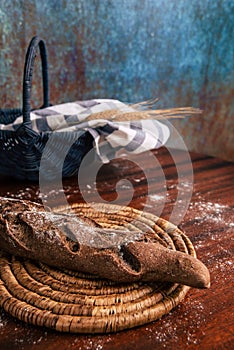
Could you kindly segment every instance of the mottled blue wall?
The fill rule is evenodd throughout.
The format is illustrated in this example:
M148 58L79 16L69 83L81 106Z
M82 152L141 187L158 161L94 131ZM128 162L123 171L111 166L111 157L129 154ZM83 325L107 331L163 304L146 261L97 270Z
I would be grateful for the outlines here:
M57 103L81 98L106 97L132 102L148 99L155 96L160 98L159 108L191 105L202 108L204 112L202 117L175 122L178 129L183 135L189 148L234 160L233 150L234 118L233 92L234 88L234 0L176 0L172 1L160 0L45 0L36 1L0 0L0 43L1 47L0 60L1 89L0 98L2 105L21 105L21 81L25 48L32 35L38 34L46 39L49 53L52 103ZM40 88L35 87L33 98L38 104ZM36 78L39 74L37 69Z

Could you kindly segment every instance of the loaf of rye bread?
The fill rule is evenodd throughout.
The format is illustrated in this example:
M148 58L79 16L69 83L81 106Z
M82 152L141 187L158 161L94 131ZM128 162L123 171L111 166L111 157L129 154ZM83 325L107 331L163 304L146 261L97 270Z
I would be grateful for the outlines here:
M46 211L42 205L28 201L0 197L0 249L14 255L39 261L55 267L74 270L99 276L113 281L122 282L149 281L164 281L182 284L198 288L208 288L210 284L209 271L202 262L188 254L165 247L161 241L147 239L147 232L119 230L105 229L99 226L96 222L84 217L79 218L73 215L55 214Z

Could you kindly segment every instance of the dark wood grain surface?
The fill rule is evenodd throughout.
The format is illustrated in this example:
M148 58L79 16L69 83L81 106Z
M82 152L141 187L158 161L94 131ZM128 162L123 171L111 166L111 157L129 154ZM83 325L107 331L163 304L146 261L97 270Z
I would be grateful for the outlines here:
M210 157L193 153L191 155L194 174L193 183L187 181L186 174L190 164L183 151L177 151L177 160L175 164L172 158L164 148L153 152L154 156L158 159L160 166L155 168L147 155L141 155L148 170L146 177L143 170L132 161L122 160L115 160L111 164L103 166L98 173L96 182L99 193L102 198L109 201L117 198L116 188L118 189L119 203L125 204L132 190L133 196L129 202L130 206L153 213L157 212L157 207L161 201L165 201L161 216L170 220L172 210L184 199L179 199L178 194L182 192L186 201L192 192L192 197L185 214L179 221L179 226L189 237L195 246L198 257L206 264L210 271L211 277L211 288L207 290L191 289L182 303L163 318L152 323L133 329L114 334L98 335L61 334L52 330L28 325L13 318L0 309L0 350L11 349L43 349L50 350L55 349L106 350L175 349L234 349L234 309L233 292L234 286L233 271L234 231L234 164ZM8 178L1 178L0 187L0 195L17 198L32 199L40 202L39 184L17 182ZM63 180L64 191L68 201L84 201L77 185L77 178ZM87 183L83 188L83 195L89 195L90 200L96 200L96 190L93 183ZM166 186L166 196L163 195L159 168L164 170ZM178 166L182 169L185 177L181 187L181 183L178 178ZM49 199L53 198L56 203L56 192L51 184L51 190L47 194Z

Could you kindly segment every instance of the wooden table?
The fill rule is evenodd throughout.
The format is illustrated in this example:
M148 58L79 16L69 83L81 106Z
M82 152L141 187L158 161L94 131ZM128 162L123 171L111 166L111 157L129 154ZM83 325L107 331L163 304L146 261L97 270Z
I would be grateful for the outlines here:
M130 330L120 332L116 334L96 335L61 334L54 331L25 324L0 311L0 350L11 349L81 349L112 350L119 349L123 350L156 349L234 349L234 321L233 308L234 304L233 291L234 287L233 278L234 220L233 214L234 194L234 164L207 156L191 153L192 164L194 172L194 186L188 183L185 176L183 192L189 197L192 189L192 197L186 213L178 225L189 237L195 246L198 256L209 268L211 275L211 288L207 290L190 289L184 301L167 315L155 322ZM179 183L177 172L178 167L182 168L185 175L189 166L189 162L183 151L177 151L176 165L166 149L162 148L153 152L165 174L166 182L166 197L161 194L162 189L159 174L159 168L154 166L146 155L140 156L148 170L147 180L143 171L134 162L120 159L102 167L98 173L97 186L102 197L109 201L116 197L115 187L117 182L122 179L128 179L132 184L134 193L129 205L154 213L160 200L164 200L165 204L161 215L168 220L174 206L178 204ZM1 178L0 195L12 197L39 200L39 189L38 184L27 183ZM83 201L77 185L77 178L64 180L64 190L69 201ZM125 204L129 192L128 183L123 183L119 186L120 202ZM95 200L95 191L91 184L86 186L86 192ZM148 194L148 183L152 184Z

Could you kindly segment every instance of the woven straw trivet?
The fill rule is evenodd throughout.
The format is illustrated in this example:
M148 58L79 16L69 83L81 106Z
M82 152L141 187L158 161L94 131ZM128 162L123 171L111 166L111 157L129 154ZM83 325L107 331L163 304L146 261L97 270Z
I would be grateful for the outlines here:
M156 320L169 312L184 299L190 287L169 283L143 283L119 284L93 276L69 270L62 270L41 263L11 256L1 252L0 257L0 305L8 313L21 320L35 325L48 327L62 332L81 333L103 333L114 332L139 326ZM72 207L78 214L82 214L95 220L105 227L114 227L127 226L133 229L147 227L154 231L155 237L159 237L172 249L179 250L196 257L194 248L191 242L185 234L169 222L151 214L127 207L104 205L99 205L100 212L85 204L77 204Z

